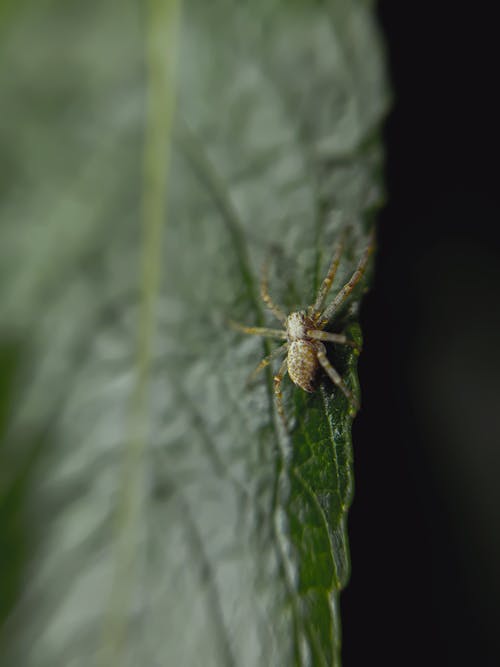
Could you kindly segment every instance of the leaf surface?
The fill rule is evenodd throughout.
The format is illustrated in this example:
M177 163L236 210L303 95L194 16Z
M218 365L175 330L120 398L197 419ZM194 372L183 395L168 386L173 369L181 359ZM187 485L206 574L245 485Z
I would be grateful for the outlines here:
M2 333L21 347L18 381L9 386L9 418L3 419L1 501L22 497L22 524L30 543L16 594L5 613L0 645L1 663L40 667L95 664L118 665L340 665L339 593L350 575L345 516L353 496L351 418L346 399L324 379L312 396L285 382L284 401L289 427L284 433L275 409L270 371L249 388L247 376L273 345L229 329L228 320L276 327L259 298L260 265L272 253L270 290L287 311L309 306L326 271L341 228L352 229L336 282L337 289L349 277L366 246L373 212L381 202L379 125L388 104L381 50L369 2L340 0L321 2L193 0L185 2L178 22L156 2L152 20L164 21L165 55L176 60L176 76L162 91L154 53L142 59L151 20L135 3L28 3L9 14L10 29L0 48L7 97L0 134L0 148L7 159L2 188L0 251ZM146 112L145 70L149 67L160 110L175 106L175 125L170 129ZM329 358L357 393L356 358L349 350L329 346ZM356 318L360 289L333 328L362 341ZM148 238L148 223L163 192L167 203L164 233ZM143 145L150 140L154 156L143 179ZM169 157L168 176L162 177L162 148ZM161 268L158 285L143 278Z

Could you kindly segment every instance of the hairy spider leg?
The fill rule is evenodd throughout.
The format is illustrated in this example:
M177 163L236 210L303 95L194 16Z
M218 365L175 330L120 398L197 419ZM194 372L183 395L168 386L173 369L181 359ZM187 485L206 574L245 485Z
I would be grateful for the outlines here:
M346 232L344 231L335 249L329 268L328 272L319 290L314 304L309 307L308 312L309 316L316 320L320 318L322 309L326 298L332 286L340 261L343 250Z
M318 360L321 365L333 383L344 393L350 404L354 407L356 411L359 410L359 404L358 402L343 381L340 375L330 363L326 355L325 349L322 343L317 343L316 346Z
M268 355L261 360L261 361L253 371L248 378L247 384L251 384L255 379L260 372L270 364L272 360L280 354L287 348L288 344L286 341L285 343L276 348Z
M283 405L283 400L281 388L283 378L286 374L287 370L287 360L286 358L282 363L278 372L274 377L274 391L276 399L276 404L278 412L284 426L285 430L287 429L286 419L284 410Z
M262 275L260 285L260 291L261 297L264 302L269 310L274 314L274 316L284 324L286 320L286 316L282 309L274 303L269 293L268 286L269 256L264 263L262 269Z
M375 248L375 243L374 234L373 231L370 238L370 242L366 249L349 281L341 289L333 300L323 313L318 323L318 328L322 329L328 322L352 292L363 276L367 266L369 259Z
M230 320L229 323L232 328L241 332L254 335L258 335L266 337L283 339L287 339L287 335L284 330L280 330L260 327L249 327Z
M346 345L350 346L359 352L359 348L355 341L349 339L343 334L339 334L327 332L320 330L312 329L305 331L309 337L317 340L331 342L337 344Z

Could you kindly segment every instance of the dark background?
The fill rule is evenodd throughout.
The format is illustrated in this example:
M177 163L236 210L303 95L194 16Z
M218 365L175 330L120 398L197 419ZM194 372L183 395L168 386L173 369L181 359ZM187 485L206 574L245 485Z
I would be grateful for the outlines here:
M381 0L378 14L386 40L394 97L393 110L385 126L388 203L380 216L379 249L375 287L364 303L363 322L365 348L360 367L364 406L354 426L356 497L349 517L352 563L352 579L342 598L344 667L363 665L500 665L500 539L500 366L498 348L500 341L500 248L498 186L498 137L499 105L494 96L498 88L498 24L493 15L495 4L436 2L412 3Z

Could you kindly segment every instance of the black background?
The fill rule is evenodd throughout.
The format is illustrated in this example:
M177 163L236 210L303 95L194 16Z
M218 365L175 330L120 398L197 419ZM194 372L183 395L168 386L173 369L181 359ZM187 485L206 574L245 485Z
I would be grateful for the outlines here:
M393 109L385 125L387 205L379 217L379 248L374 291L366 298L362 319L366 341L359 371L365 404L354 426L356 493L349 520L352 566L351 582L342 597L344 667L363 665L500 665L499 529L500 525L500 393L496 388L500 334L498 298L500 291L498 169L500 108L495 96L499 85L499 33L493 3L409 2L381 1L378 14L386 42L394 97ZM462 430L476 434L468 440L475 473L471 476L454 461L454 436L447 425L455 416ZM434 367L451 350L459 350L448 390L428 393L426 385L435 386ZM477 339L460 338L461 330L474 331Z

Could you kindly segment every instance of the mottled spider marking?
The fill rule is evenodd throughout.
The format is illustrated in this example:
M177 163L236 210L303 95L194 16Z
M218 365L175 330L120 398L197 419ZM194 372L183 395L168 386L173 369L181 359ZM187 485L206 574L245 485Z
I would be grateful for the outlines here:
M312 319L306 316L304 312L300 311L291 313L288 317L285 322L287 337L287 370L291 380L298 386L305 391L310 393L314 391L314 380L317 374L319 367L319 363L315 344L307 332L314 329L314 323Z
M328 359L325 346L321 341L350 346L359 351L355 343L342 334L326 332L324 328L334 317L364 275L370 257L374 250L375 245L374 232L371 232L369 243L349 281L345 283L328 306L323 308L324 304L333 284L344 246L344 235L336 246L328 271L313 304L308 307L307 311L295 311L286 316L281 308L274 303L268 291L267 263L262 271L260 290L262 299L266 306L283 325L285 329L273 329L258 327L249 327L232 322L233 327L244 333L285 340L283 344L260 362L252 376L268 365L275 356L285 349L287 355L274 379L275 393L278 411L285 423L281 386L282 380L287 371L292 382L308 393L315 391L315 381L321 366L330 379L345 394L354 412L360 408L358 402Z
M305 341L295 341L288 346L287 363L287 370L290 377L294 383L305 391L311 393L314 391L314 382L319 366L317 351L312 343Z

